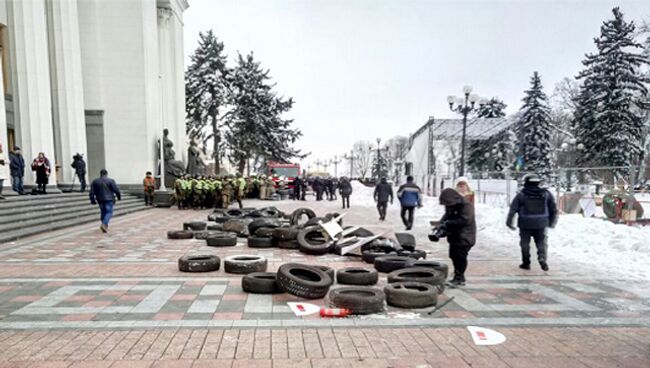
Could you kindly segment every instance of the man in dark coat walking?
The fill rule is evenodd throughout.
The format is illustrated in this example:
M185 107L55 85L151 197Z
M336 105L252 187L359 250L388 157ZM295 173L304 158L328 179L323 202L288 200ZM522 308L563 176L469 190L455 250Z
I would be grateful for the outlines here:
M342 207L343 209L348 208L350 208L350 197L353 190L350 181L347 177L343 177L340 182L339 185L339 191L341 195L342 201Z
M414 213L415 207L422 207L421 190L414 182L414 178L411 176L407 176L407 183L400 186L397 195L400 201L401 207L401 218L407 230L411 230L414 220Z
M536 244L538 261L542 270L548 271L547 256L546 228L555 226L557 219L557 207L554 199L552 195L548 190L539 187L541 180L539 176L533 174L525 177L524 182L524 187L512 201L506 224L510 229L515 230L513 223L514 215L518 213L518 224L520 236L520 244L522 256L522 263L519 267L526 270L530 270L530 245L531 237L534 239Z
M75 170L75 175L78 177L80 185L80 192L84 192L86 187L86 178L85 180L86 172L86 164L83 159L83 155L78 153L73 157L73 161L71 165Z
M377 204L377 208L379 215L379 220L384 222L386 215L387 207L389 200L392 205L394 197L392 185L388 183L385 177L380 179L380 183L376 185L374 193L374 199Z
M98 204L100 208L100 217L101 221L100 230L105 233L108 231L108 225L113 213L113 208L116 198L121 201L121 194L117 185L113 179L109 178L107 170L103 169L100 172L100 177L94 180L91 185L89 196L92 204Z
M447 240L449 244L449 255L452 261L454 268L454 277L447 283L451 287L464 286L466 281L464 274L468 264L467 258L470 250L474 245L476 241L476 228L474 206L455 190L451 188L446 188L441 193L439 198L440 204L445 206L445 212L439 222L439 226L444 227L447 233Z

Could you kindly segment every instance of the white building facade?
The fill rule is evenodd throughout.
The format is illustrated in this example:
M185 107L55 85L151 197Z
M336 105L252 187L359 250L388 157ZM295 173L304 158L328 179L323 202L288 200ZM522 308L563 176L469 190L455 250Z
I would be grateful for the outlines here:
M78 153L83 154L88 166L89 179L96 177L100 169L106 168L118 184L139 184L147 171L156 172L158 163L157 143L164 127L169 129L170 137L175 144L176 158L185 162L186 148L184 96L183 13L188 7L186 0L0 0L0 42L1 50L0 87L4 96L0 103L0 138L6 156L16 146L20 147L26 162L25 185L34 184L35 178L29 167L32 159L40 152L44 152L53 166L49 186L68 185L73 182L72 156ZM4 187L10 187L10 180L5 180Z

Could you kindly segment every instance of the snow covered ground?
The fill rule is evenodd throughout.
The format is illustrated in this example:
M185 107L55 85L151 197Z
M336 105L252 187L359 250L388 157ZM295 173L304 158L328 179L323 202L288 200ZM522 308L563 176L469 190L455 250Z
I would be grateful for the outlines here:
M567 261L583 264L588 268L622 278L650 280L650 227L636 227L614 224L605 220L592 218L585 218L580 215L561 215L556 228L548 230L549 256L551 260ZM506 250L511 251L518 243L518 232L508 229L505 224L508 209L485 204L476 204L476 216L479 244L489 244L496 254ZM438 203L437 198L425 197L422 209L418 210L414 230L419 233L428 231L428 220L439 218L445 210ZM373 190L355 181L353 185L355 205L374 207Z

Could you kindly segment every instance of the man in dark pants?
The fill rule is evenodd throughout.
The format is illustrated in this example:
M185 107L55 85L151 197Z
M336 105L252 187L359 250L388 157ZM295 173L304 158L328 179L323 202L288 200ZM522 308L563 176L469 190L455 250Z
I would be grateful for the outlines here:
M25 164L23 156L22 156L20 147L14 146L14 151L9 153L10 163L10 174L12 181L12 187L13 191L21 195L27 194L24 190L23 183L24 174L25 168Z
M411 176L407 176L407 183L400 186L397 195L400 201L401 207L401 218L407 230L411 230L414 220L414 213L415 207L422 207L421 200L421 190L414 182L414 178Z
M73 163L70 165L75 169L75 173L79 180L80 186L80 192L84 192L86 187L86 182L85 178L86 174L86 164L83 159L83 155L77 153L73 158Z
M467 258L470 250L474 245L476 240L476 227L473 204L467 201L462 195L452 188L446 188L441 193L439 198L440 204L445 206L445 213L440 221L440 225L446 229L447 233L447 240L449 244L449 255L452 261L454 268L454 277L447 283L451 287L456 287L465 285L465 278L464 274L468 264Z
M89 196L92 204L99 204L101 216L100 214L101 221L100 230L105 233L108 231L108 225L113 213L113 208L116 198L121 201L121 194L114 180L108 177L107 170L103 169L100 172L100 177L94 180L91 185Z
M379 220L384 222L386 215L387 206L389 199L391 204L393 203L393 190L391 184L388 183L385 177L380 179L380 183L376 185L374 193L374 199L377 204L377 208L379 215Z
M530 270L530 243L531 237L535 240L535 244L537 248L537 253L538 261L542 270L548 271L547 256L546 228L555 226L557 219L557 207L554 199L552 195L548 190L539 187L541 180L539 176L532 174L525 177L524 182L524 187L520 193L513 199L507 219L507 225L510 229L515 230L513 223L514 215L518 213L518 225L520 233L520 244L522 255L522 263L519 267L526 270Z
M342 177L340 182L339 185L339 191L341 195L342 201L342 207L343 209L348 208L350 208L350 197L353 190L350 182L348 178L346 177Z
M301 198L302 183L302 179L299 177L295 177L293 184L294 188L293 189L293 199L296 200L300 200Z

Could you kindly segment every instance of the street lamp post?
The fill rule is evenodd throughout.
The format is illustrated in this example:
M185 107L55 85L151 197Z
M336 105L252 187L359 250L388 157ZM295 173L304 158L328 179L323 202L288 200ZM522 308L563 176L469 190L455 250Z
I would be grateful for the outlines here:
M354 175L353 176L354 170L354 166L353 166L355 158L354 151L355 150L351 150L349 155L345 154L343 157L344 159L349 160L350 164L350 168L349 175L350 179L352 179Z
M328 169L328 168L331 163L331 161L327 160L323 161L324 172L325 171L329 176Z
M465 153L466 137L467 117L475 108L477 102L480 106L484 105L488 100L481 98L476 94L472 94L472 86L463 86L463 92L464 98L462 97L448 96L447 101L451 110L460 114L463 116L463 123L461 143L461 159L460 176L465 175Z
M316 166L317 172L320 172L321 171L320 168L323 163L320 159L314 162Z
M337 155L335 155L333 160L331 160L331 161L334 166L334 177L338 177L338 173L337 169L338 165L341 161L342 160L339 160Z
M379 181L381 174L380 176L381 163L380 165L381 159L381 148L380 144L381 142L381 138L376 138L377 144L377 151L376 174L377 178L376 176L377 183Z

